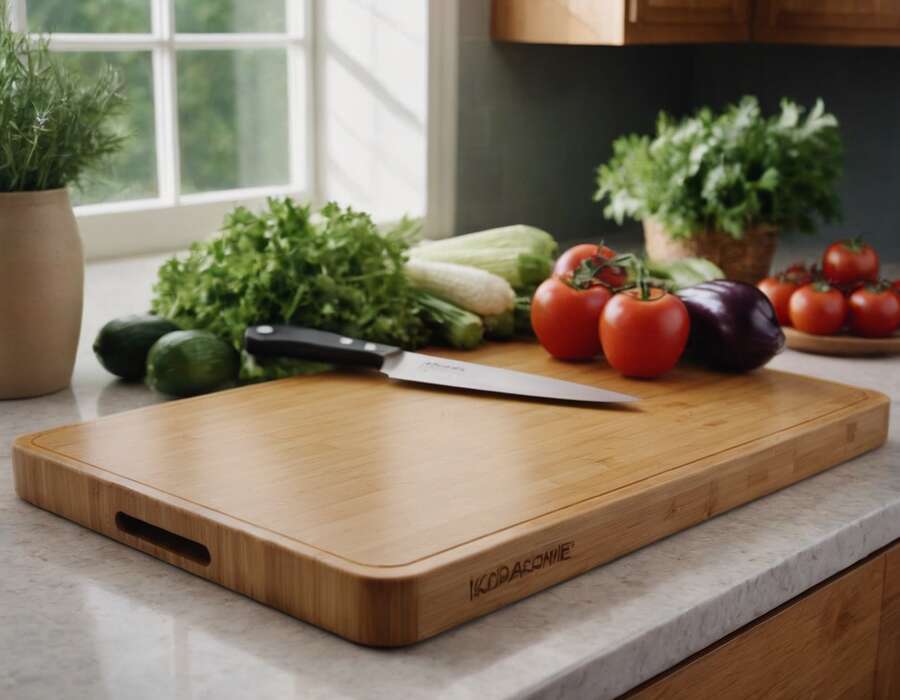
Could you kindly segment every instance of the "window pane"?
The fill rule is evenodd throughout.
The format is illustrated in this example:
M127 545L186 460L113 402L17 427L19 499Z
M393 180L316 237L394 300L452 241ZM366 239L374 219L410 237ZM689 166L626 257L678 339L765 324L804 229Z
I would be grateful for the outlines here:
M256 49L252 50L184 50L177 53L178 102L182 182L182 191L187 193L277 184L288 184L289 180L286 52L282 49Z
M99 74L106 63L118 71L124 83L128 104L126 111L118 120L117 128L130 135L122 150L114 155L95 172L86 173L79 190L73 191L73 203L80 204L147 198L157 196L156 159L152 94L152 68L150 51L129 52L96 52L74 53L62 52L55 55L65 66L78 73L86 80L90 80Z
M184 33L277 32L285 32L285 0L202 0L175 0L176 31ZM301 4L302 0L287 0Z
M150 0L27 0L28 30L35 32L93 33L147 33L151 31Z

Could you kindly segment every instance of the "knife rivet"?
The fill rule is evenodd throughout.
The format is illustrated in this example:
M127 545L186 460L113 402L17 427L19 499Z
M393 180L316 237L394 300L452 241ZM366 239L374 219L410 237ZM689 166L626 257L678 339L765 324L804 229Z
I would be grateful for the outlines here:
M260 334L266 335L274 333L274 328L270 325L261 325L256 328L257 332Z
M368 342L364 344L364 349L367 351L377 351L377 347L374 343Z
M339 341L341 345L350 345L353 343L353 339L352 339L348 337L341 337Z

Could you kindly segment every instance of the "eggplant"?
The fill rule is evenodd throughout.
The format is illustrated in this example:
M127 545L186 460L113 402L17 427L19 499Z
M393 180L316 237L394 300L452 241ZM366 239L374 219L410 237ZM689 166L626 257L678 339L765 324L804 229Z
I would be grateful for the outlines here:
M754 286L746 283L728 280L714 280L685 288L677 292L689 312L691 326L687 350L690 357L715 369L741 372L755 369L765 364L784 348L785 337L777 320L774 308L766 295Z

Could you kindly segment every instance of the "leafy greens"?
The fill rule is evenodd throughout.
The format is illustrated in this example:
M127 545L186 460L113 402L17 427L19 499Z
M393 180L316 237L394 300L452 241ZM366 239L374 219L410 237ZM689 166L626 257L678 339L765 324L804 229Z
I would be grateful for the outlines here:
M826 222L838 219L841 213L835 187L842 169L842 149L837 119L826 111L820 99L804 118L802 108L790 100L782 100L780 114L765 119L755 97L746 97L717 115L709 109L700 109L695 115L678 122L664 112L658 117L656 137L628 135L614 141L612 159L598 168L595 201L607 201L603 214L620 223L626 218L656 218L675 239L706 230L722 231L738 239L755 225L769 225L783 230L814 231L817 217Z
M268 209L258 214L238 206L226 219L222 232L209 240L193 244L186 257L175 257L162 264L155 287L151 310L185 328L209 330L241 349L245 327L256 324L288 322L409 348L421 346L429 335L420 314L420 305L403 272L406 251L414 225L405 220L392 230L381 234L368 215L330 202L314 217L309 206L300 206L288 198L268 200ZM326 368L320 363L255 359L245 353L241 374L243 381L257 381Z

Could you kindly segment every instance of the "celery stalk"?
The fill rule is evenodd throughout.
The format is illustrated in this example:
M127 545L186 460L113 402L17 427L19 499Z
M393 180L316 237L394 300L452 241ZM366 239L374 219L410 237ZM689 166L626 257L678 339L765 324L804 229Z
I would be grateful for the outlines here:
M432 332L433 341L446 344L459 349L473 349L483 342L484 334L484 324L479 316L456 306L427 292L419 291L417 295L417 300L421 308L421 317Z
M521 335L534 335L533 329L531 323L531 295L520 295L516 297L514 309L514 315L515 333Z
M497 340L506 340L512 338L515 333L515 320L513 310L509 310L503 313L491 316L486 316L482 319L484 324L485 332L485 336L490 339Z

